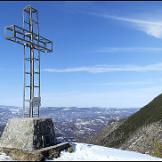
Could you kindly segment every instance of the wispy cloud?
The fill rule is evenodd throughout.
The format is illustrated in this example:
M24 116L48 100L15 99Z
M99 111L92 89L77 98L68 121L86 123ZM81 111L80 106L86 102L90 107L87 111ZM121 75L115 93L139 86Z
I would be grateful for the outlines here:
M150 47L104 47L102 48L94 51L92 52L99 53L113 53L124 52L128 52L133 53L131 52L139 53L145 52L149 53L147 52L152 52L156 53L155 52L157 53L162 52L162 48Z
M55 68L49 68L42 70L46 72L61 73L66 73L79 72L96 73L101 73L118 72L141 72L158 71L162 71L162 63L156 63L158 64L141 65L128 65L130 64L126 65L103 65L87 66L78 67L66 68L61 68L63 69Z
M154 21L148 21L144 20L134 19L119 17L110 17L117 20L123 21L134 24L137 29L143 31L149 35L153 36L157 38L162 38L162 21L152 22Z
M147 20L143 18L132 18L116 16L112 16L108 14L104 13L100 13L88 12L88 14L89 14L105 18L110 19L111 19L124 22L131 24L133 26L138 30L145 32L147 34L157 38L162 38L162 20L155 20L155 16L154 18L153 16L154 22L151 17L151 20Z

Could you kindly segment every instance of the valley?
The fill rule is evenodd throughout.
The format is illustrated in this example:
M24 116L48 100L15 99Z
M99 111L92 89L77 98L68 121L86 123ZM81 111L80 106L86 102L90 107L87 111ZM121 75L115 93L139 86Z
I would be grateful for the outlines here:
M135 108L103 108L95 107L89 108L67 107L42 107L40 110L41 117L45 118L45 117L54 119L53 120L55 125L55 130L58 141L62 142L66 141L73 142L88 142L87 140L92 136L99 133L103 128L111 122L114 121L118 121L122 119L125 119L136 112L139 109ZM18 107L6 106L0 106L0 132L2 133L4 127L6 123L9 118L17 117L21 117L22 113L22 109Z

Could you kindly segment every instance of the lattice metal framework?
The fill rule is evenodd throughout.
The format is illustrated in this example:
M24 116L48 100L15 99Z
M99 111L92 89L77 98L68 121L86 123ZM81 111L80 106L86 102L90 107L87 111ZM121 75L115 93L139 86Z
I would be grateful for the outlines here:
M41 52L45 53L49 53L53 51L53 42L49 40L44 37L40 36L39 32L39 28L38 11L32 7L30 6L26 6L23 10L23 26L22 28L17 26L18 25L12 25L5 27L6 35L5 34L5 39L12 41L19 44L23 45L24 49L24 85L23 92L24 90L23 101L23 111L24 117L39 117L39 110L41 105L40 86L40 54Z

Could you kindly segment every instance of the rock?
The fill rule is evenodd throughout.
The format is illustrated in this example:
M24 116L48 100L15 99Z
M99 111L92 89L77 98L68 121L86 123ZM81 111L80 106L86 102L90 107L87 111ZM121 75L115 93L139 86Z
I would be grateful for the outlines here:
M66 150L64 151L68 150L68 148L72 147L69 143L65 142L66 143L61 143L56 145L44 148L32 151L23 150L12 148L1 148L1 150L0 151L4 153L10 157L14 160L25 161L42 161L46 159L51 160L54 158L58 158L60 155L61 151Z
M67 151L70 153L73 153L74 151L73 147L71 147L73 146L69 147Z
M72 146L68 143L63 143L57 144L57 142L55 136L54 128L53 124L52 119L46 118L13 118L15 119L10 119L7 124L0 140L0 151L3 152L9 156L14 160L27 161L41 161L46 159L44 158L48 158L51 159L59 157L61 151L66 150Z
M12 160L28 161L40 161L44 160L44 158L42 154L38 154L37 152L37 154L30 152L28 152L26 151L13 148L4 148L0 150L4 152L4 153L12 158Z
M54 128L53 124L52 119L48 118L14 118L9 120L1 137L0 142L0 147L10 148L14 149L12 148L23 150L33 151L34 150L55 145L57 142L55 136Z

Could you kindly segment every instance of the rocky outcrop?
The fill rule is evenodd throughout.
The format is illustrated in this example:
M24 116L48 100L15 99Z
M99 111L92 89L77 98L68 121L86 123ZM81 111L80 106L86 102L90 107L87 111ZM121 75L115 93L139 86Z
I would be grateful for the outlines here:
M141 127L136 130L129 138L118 147L115 148L119 148L125 150L135 151L146 154L155 155L157 150L156 142L162 144L162 120L158 121L160 122L155 122ZM99 135L97 135L90 140L91 143L104 146L108 145L114 141L118 140L114 138L113 133L115 130L119 128L119 126L124 122L122 121L116 121L118 122L114 122L110 123L106 128L105 127ZM121 133L121 137L118 138L122 138L122 134Z
M153 99L150 103L149 103L127 119L123 122L118 124L114 127L110 125L97 136L99 137L98 144L101 145L111 147L119 148L128 150L137 151L143 153L147 153L153 155L161 156L162 158L162 94Z
M162 120L158 121L160 122L156 122L142 127L137 130L121 145L121 149L125 149L129 150L136 151L143 153L145 153L149 154L154 155L156 150L156 143L162 143Z

